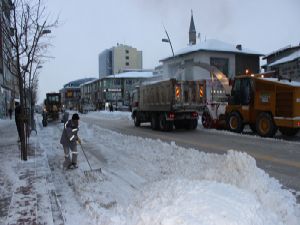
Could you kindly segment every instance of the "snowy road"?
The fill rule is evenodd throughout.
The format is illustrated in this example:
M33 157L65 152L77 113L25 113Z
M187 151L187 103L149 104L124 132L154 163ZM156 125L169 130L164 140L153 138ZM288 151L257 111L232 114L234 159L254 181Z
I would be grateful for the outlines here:
M146 138L159 139L169 143L173 141L180 146L188 148L194 148L209 153L217 153L222 154L226 153L229 149L233 149L245 152L255 158L259 167L265 170L281 182L286 188L295 190L300 193L300 141L298 141L298 137L290 140L286 140L266 138L261 138L250 134L250 132L243 135L235 134L230 132L204 129L200 127L195 131L182 130L170 132L161 132L151 130L150 126L146 124L139 128L134 127L132 122L129 117L124 117L122 120L118 119L93 116L82 115L82 120L88 123L100 126L123 134L140 136ZM298 202L300 202L300 196L298 196Z
M46 128L39 126L38 135L39 146L47 151L47 156L52 175L52 183L55 188L62 216L66 224L136 225L141 224L147 225L164 224L187 224L192 225L196 224L209 225L213 224L266 225L281 225L285 224L299 225L300 217L300 206L296 202L295 196L289 191L283 189L278 181L270 177L263 171L257 167L254 159L246 154L235 151L231 151L225 146L221 149L222 140L201 146L197 145L197 139L194 135L202 131L165 133L153 132L147 127L139 129L132 127L131 121L124 116L107 119L105 115L90 114L81 116L80 129L80 135L83 141L83 146L93 168L102 168L102 173L89 173L90 176L85 176L84 171L90 170L81 150L79 148L79 169L68 171L62 170L63 156L63 150L59 144L59 140L63 125L59 123L52 123ZM225 154L206 154L203 150L208 151ZM236 137L228 134L222 134L229 138ZM197 150L189 148L193 145L197 146ZM188 136L195 142L190 142ZM252 143L257 139L252 137ZM118 133L111 131L118 129ZM218 136L218 132L211 132ZM181 138L185 141L180 143Z

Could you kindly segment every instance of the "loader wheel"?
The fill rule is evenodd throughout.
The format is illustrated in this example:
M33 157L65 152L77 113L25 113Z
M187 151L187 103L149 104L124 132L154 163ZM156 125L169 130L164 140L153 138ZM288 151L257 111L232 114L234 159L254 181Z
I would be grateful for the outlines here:
M263 137L273 137L275 134L277 130L277 128L274 122L272 117L269 113L263 112L261 113L260 113L256 121L256 129L258 134Z
M229 130L233 132L240 133L243 131L244 126L243 121L239 113L237 112L231 112L228 117L227 120L227 126Z
M135 114L134 117L134 125L137 127L139 127L141 122L140 121L137 114Z
M283 135L288 136L294 136L298 133L299 129L300 128L293 128L279 127L279 130Z
M209 113L210 112L204 111L202 115L202 119L201 119L203 127L206 128L211 128L212 126L212 119Z
M159 122L157 116L158 115L152 115L151 120L151 128L154 130L158 130L159 128Z

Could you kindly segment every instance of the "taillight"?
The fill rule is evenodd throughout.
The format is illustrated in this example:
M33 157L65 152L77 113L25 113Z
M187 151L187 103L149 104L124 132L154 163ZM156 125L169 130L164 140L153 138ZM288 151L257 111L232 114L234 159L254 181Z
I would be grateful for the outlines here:
M175 114L173 112L169 112L168 115L169 120L170 119L174 119L175 118Z
M194 118L198 118L198 113L196 112L192 112L192 117Z
M298 121L297 124L298 127L300 127L300 121Z

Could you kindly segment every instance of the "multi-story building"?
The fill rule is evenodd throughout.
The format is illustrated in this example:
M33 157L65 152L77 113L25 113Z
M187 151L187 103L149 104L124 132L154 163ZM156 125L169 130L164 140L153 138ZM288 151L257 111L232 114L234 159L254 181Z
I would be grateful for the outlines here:
M80 79L73 81L70 82L64 85L63 89L60 90L61 96L61 101L64 108L72 110L78 110L80 105L81 95L80 85L82 84L96 79L97 78L83 78L85 79Z
M297 46L289 46L282 48L267 55L262 59L267 59L267 63L262 67L267 71L275 71L274 75L275 77L287 79L300 81L300 44Z
M143 66L142 63L142 51L138 51L137 49L130 46L121 44L116 44L118 45L109 49L105 50L99 54L98 60L99 62L99 78L102 78L106 76L121 73L126 71L137 70L141 70Z
M0 0L0 118L6 115L8 109L14 107L14 99L18 97L18 89L17 80L13 72L12 59L12 50L11 45L9 41L10 29L10 17L12 6L11 0Z
M131 99L132 92L139 83L148 79L153 78L153 72L149 71L134 71L132 72L127 72L114 75L107 76L103 78L84 83L80 86L81 92L81 100L83 104L92 104L98 109L103 109L106 102L112 103L116 108L116 106L120 108L125 106L129 106L131 102L130 97Z

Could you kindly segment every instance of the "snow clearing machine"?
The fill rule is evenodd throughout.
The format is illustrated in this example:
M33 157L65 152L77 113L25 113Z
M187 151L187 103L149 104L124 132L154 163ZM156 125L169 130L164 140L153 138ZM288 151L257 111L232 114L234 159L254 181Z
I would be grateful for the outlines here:
M44 102L44 109L42 115L43 116L42 123L45 128L47 126L49 121L54 121L59 119L59 114L61 110L61 97L60 93L47 93L46 96L46 98Z
M274 72L270 72L258 74L236 76L230 86L229 80L225 75L216 68L206 63L194 62L191 66L197 66L207 70L211 73L211 80L206 80L202 81L203 85L203 91L205 106L202 112L202 123L205 128L226 128L231 131L241 133L245 125L249 125L252 131L263 137L273 137L278 130L284 135L289 136L293 136L297 134L300 128L300 82L288 80L281 80L278 78L271 78ZM216 83L221 85L216 89Z

